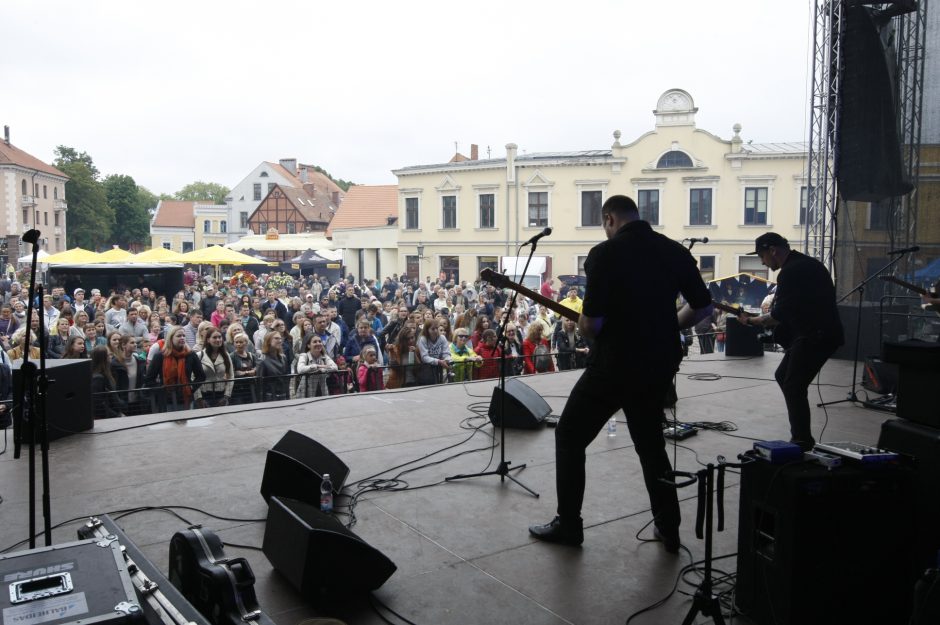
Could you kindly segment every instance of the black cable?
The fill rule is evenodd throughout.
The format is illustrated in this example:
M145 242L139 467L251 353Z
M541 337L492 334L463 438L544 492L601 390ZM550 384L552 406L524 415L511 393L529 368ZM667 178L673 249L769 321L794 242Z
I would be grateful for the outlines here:
M380 606L408 625L415 625L417 624L398 613L376 597L374 593L370 593L369 597L370 599L370 605L376 613L383 621L392 625L396 625L389 620L378 610L378 606Z

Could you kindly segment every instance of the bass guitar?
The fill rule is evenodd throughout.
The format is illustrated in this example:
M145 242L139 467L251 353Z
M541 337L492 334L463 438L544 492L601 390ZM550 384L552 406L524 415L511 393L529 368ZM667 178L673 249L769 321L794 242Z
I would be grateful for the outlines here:
M487 268L481 272L481 279L493 285L498 288L509 288L525 296L542 305L563 317L578 322L580 315L575 311L540 294L510 280L502 274Z
M780 324L764 330L765 334L759 337L762 342L771 343L775 343L785 348L789 348L792 338L786 326ZM761 316L760 313L745 311L741 306L733 306L726 303L713 301L713 306L718 309L736 316L741 314L752 318Z

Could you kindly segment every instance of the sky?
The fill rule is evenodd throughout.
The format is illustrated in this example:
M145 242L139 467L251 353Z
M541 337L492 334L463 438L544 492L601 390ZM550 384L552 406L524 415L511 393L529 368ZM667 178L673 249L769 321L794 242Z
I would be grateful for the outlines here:
M456 149L469 156L471 142L480 145L480 157L504 158L506 143L518 143L520 153L610 148L616 128L625 144L653 128L655 102L664 91L676 87L690 92L698 109L696 126L730 140L734 123L740 123L745 142L806 141L808 126L812 0L701 0L538 2L506 0L465 2L283 1L218 1L4 0L0 5L0 77L0 125L10 125L12 144L50 163L57 144L88 152L103 175L126 174L155 193L173 193L196 179L233 187L261 162L288 158L319 165L336 177L362 184L395 184L394 168L449 161Z

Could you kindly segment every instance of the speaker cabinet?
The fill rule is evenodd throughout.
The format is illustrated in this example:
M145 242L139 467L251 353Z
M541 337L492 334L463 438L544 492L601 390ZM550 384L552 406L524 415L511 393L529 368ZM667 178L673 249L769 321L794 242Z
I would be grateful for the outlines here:
M299 591L310 598L325 589L333 593L350 594L378 589L397 569L396 565L383 554L366 543L332 516L321 513L317 507L299 501L272 496L269 501L269 508L263 543L263 552L273 566Z
M46 396L46 404L47 434L50 441L92 429L94 425L92 410L91 377L91 361L87 359L48 359L46 363L46 373L50 381ZM14 403L19 403L24 394L24 377L21 370L22 360L12 362L13 374L13 391Z
M494 388L488 415L492 424L498 428L501 424L508 428L535 429L541 426L546 418L551 412L551 408L539 394L519 380L514 378L508 378L505 385L505 394L501 393L499 386Z
M319 505L320 489L323 475L329 473L335 495L344 487L350 469L331 451L316 441L295 431L289 430L267 454L260 493L267 502L274 495Z
M732 357L743 357L764 356L763 346L758 337L760 330L756 327L741 325L735 317L728 317L726 324L726 332L725 355Z
M883 347L882 357L885 362L896 363L898 367L897 398L897 416L906 419L935 428L940 428L940 406L936 400L936 385L940 375L940 344L915 340L896 343L886 342Z
M913 470L901 465L866 465L848 462L830 471L814 463L773 464L760 460L745 464L741 474L736 599L737 607L758 624L793 625L848 623L855 625L880 625L906 622L914 583L912 502Z
M890 394L896 392L898 381L898 369L897 365L886 363L879 358L875 357L869 357L865 359L862 382L862 386L867 389L879 394Z

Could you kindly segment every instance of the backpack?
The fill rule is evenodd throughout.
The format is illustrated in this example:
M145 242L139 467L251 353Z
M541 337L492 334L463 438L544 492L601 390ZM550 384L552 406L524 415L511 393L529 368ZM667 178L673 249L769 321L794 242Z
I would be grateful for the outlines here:
M545 344L540 342L536 347L533 353L532 357L535 369L538 373L549 371L551 367L551 357L548 349Z

